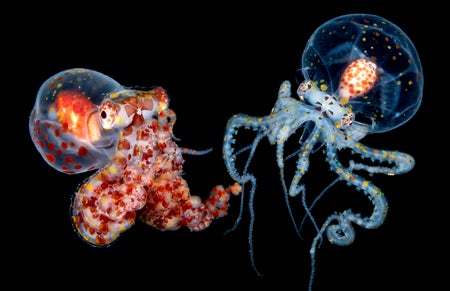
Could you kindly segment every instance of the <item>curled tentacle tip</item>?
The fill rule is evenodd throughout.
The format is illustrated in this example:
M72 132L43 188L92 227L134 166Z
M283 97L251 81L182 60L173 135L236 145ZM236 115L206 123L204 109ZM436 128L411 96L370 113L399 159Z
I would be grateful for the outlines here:
M227 187L227 192L228 192L236 196L240 194L242 191L242 186L238 183L237 182L232 185Z

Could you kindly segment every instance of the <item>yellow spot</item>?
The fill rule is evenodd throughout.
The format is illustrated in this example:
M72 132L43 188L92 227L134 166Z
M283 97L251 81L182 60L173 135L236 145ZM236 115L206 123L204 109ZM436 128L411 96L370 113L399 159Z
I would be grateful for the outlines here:
M118 125L121 125L123 120L122 117L123 116L118 115L120 116L117 116L115 123Z
M263 120L263 118L261 117L257 119L258 122L262 122Z
M339 173L343 173L343 169L342 168L338 168L337 171Z
M348 103L349 99L350 98L341 98L339 101L340 105L344 105Z
M93 185L90 183L89 183L85 186L87 190L87 191L91 191L93 189Z
M113 99L119 97L119 93L117 92L113 92L115 93L112 93L108 96L111 96L109 97Z
M116 174L117 173L117 169L114 167L112 166L108 168L108 171L112 174Z
M325 84L321 84L320 86L320 90L322 91L326 91L328 88L329 87Z
M338 121L335 122L335 127L338 128L342 127L341 126L341 123Z
M102 204L106 204L107 203L107 199L103 198L102 197L101 202Z
M62 83L57 83L56 87L59 88L63 87L62 86Z
M365 181L362 183L363 187L367 187L369 185L368 181Z

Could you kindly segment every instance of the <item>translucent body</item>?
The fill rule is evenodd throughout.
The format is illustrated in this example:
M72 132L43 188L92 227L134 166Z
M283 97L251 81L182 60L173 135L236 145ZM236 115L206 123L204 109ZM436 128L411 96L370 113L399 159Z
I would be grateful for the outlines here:
M236 183L228 187L217 185L210 190L209 197L203 200L198 196L191 195L189 188L183 177L183 154L201 155L210 152L182 148L177 145L173 136L173 127L177 116L169 107L169 98L166 90L160 87L153 87L148 90L136 90L125 88L109 77L93 70L74 68L59 73L46 80L38 92L36 102L30 114L29 129L31 137L37 149L45 161L56 170L69 174L75 174L96 169L98 170L81 184L73 195L70 213L74 229L81 239L92 246L107 247L113 243L139 219L150 226L162 230L176 230L183 226L192 231L202 231L214 220L227 214L229 196L239 194L241 187Z
M391 130L405 123L417 112L422 100L423 84L422 67L416 50L410 39L394 24L376 15L358 14L349 14L327 21L312 34L303 53L302 66L297 73L299 84L296 97L291 96L291 83L286 80L280 86L277 99L271 112L264 116L250 116L242 113L236 114L229 119L225 131L223 147L223 157L230 176L243 187L250 183L249 197L250 221L249 231L250 257L254 269L258 273L253 255L252 234L255 221L254 200L258 179L249 169L260 141L266 136L270 144L276 146L276 159L279 169L280 180L288 211L295 229L299 237L304 222L310 221L316 231L310 247L311 267L309 290L312 290L315 271L316 253L325 235L332 244L343 246L352 244L356 236L355 226L370 229L378 228L384 223L389 207L384 193L370 179L375 174L396 175L410 172L416 164L412 155L396 150L372 148L360 142L368 133L378 133ZM321 197L333 186L341 181L362 193L372 203L372 212L367 216L349 209L331 214L321 224L316 221L313 211ZM307 199L307 187L303 178L308 172L312 155L317 153L323 149L324 158L337 178L330 183L312 200ZM305 215L299 226L291 209L291 198L300 196ZM255 131L255 136L250 145L239 148L241 131ZM285 145L288 139L296 136L298 147L293 153L285 154ZM294 173L286 173L286 162L296 158ZM312 181L322 183L320 172ZM349 150L351 157L342 155L343 150ZM245 132L245 140L252 133ZM235 225L241 220L239 215Z
M37 95L35 105L30 115L29 124L30 133L35 146L46 162L56 170L70 174L79 173L96 169L106 164L115 148L117 140L117 131L104 131L98 122L98 108L104 99L111 93L122 89L121 85L108 76L92 70L75 68L57 73L42 84Z
M304 79L316 82L317 86L329 94L348 99L340 102L347 103L355 114L355 120L370 125L370 132L384 132L400 126L411 118L416 112L421 104L423 87L423 74L420 60L414 45L407 35L396 25L376 15L360 14L349 14L332 19L317 28L308 41L302 56L302 68L299 72L298 78L301 83ZM365 59L376 65L377 80L371 90L360 96L348 98L340 92L339 88L344 71L349 65L357 59Z

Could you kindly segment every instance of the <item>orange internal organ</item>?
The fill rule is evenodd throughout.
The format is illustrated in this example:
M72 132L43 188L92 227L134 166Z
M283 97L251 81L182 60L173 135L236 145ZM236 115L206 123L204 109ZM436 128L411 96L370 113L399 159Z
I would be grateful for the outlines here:
M377 80L377 68L376 64L366 59L357 59L350 64L346 69L343 74L341 78L339 89L339 96L348 99L357 97L361 96L365 94L371 90L375 84Z
M90 133L90 131L95 131L96 123L89 120L91 114L96 111L96 106L83 94L79 91L74 89L62 90L58 95L55 101L57 115L61 124L63 132L70 132L77 138L81 140L92 139L92 135L96 136L97 134Z

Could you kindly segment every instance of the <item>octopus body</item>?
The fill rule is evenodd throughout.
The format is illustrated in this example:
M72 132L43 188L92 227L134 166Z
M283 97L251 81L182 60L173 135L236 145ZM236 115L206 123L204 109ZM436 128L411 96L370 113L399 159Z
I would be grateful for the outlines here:
M201 231L208 227L214 219L226 216L230 195L238 195L241 190L239 183L226 187L219 185L213 187L208 198L202 201L201 197L191 195L187 182L182 176L183 172L184 154L201 155L210 152L178 147L172 130L177 116L168 106L169 100L167 92L162 87L155 87L147 91L124 88L110 78L98 72L86 69L71 69L59 73L45 82L40 89L36 103L30 116L30 133L35 146L48 164L57 170L67 174L74 174L95 170L97 171L80 185L73 197L71 207L72 221L77 234L86 242L94 246L102 247L111 245L121 234L135 224L137 219L159 230L176 230L183 226L192 231Z
M137 126L132 123L124 129L111 162L86 181L78 190L73 198L72 211L73 222L77 231L84 240L97 246L103 246L111 243L124 231L134 224L137 218L154 227L161 230L175 230L183 226L187 227L193 231L200 231L208 227L213 219L226 215L228 207L229 194L239 194L239 188L238 184L225 188L220 185L213 188L209 197L203 202L199 196L192 196L187 183L182 177L183 161L183 150L173 141L171 127L166 124L166 119L160 114L159 118L153 118L146 120L142 124Z
M355 238L355 225L368 229L378 228L382 225L388 212L388 204L385 195L369 178L374 174L398 175L406 173L413 169L415 161L412 156L401 151L378 149L364 145L360 140L370 133L379 133L394 129L406 122L415 114L421 103L423 87L423 75L420 60L410 39L394 24L376 15L348 14L328 21L318 28L308 42L303 55L296 98L291 96L291 82L283 81L278 92L278 97L272 111L267 116L250 116L242 113L231 116L226 127L223 146L223 157L230 176L243 187L250 182L249 205L251 211L249 237L252 268L260 275L253 258L252 233L254 221L253 207L258 179L249 169L258 145L263 138L267 137L269 143L276 146L276 157L287 208L297 234L301 237L300 231L307 217L316 231L310 250L311 260L311 270L309 287L311 291L315 270L316 251L325 234L332 244L343 246L351 244ZM373 206L372 213L366 217L350 209L332 214L319 226L312 212L313 208L328 189L341 180L348 185L364 193ZM337 178L309 204L306 198L306 185L301 182L310 167L310 156L322 149L326 161ZM300 194L305 215L302 223L298 226L289 201ZM237 138L242 130L251 130L257 134L250 145L237 149ZM299 136L297 151L285 155L285 142L294 135ZM285 162L293 157L297 158L295 172L288 177L285 172ZM348 150L359 157L361 162L342 159L341 150ZM248 153L241 169L239 161L244 152ZM239 216L233 228L240 222Z

